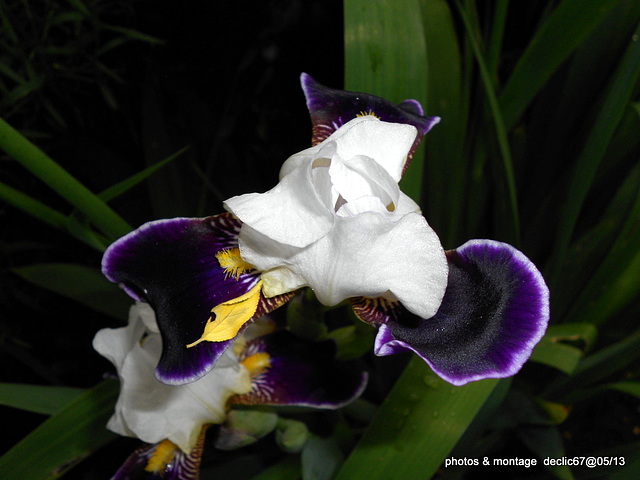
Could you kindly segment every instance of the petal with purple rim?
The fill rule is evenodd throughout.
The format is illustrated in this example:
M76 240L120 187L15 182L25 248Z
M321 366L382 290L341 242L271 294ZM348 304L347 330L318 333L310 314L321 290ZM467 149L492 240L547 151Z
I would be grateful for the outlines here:
M190 348L186 347L201 338L208 320L213 316L212 309L221 304L244 295L257 285L260 280L259 272L245 269L230 269L221 265L217 254L236 248L240 222L229 213L201 219L180 218L150 222L113 243L104 254L102 265L103 273L112 281L123 285L127 293L135 299L149 303L154 310L163 340L163 352L156 370L157 378L168 384L183 384L194 380L207 373L231 343L232 338L214 342L202 342ZM262 314L271 307L277 307L289 297L270 299L266 305L259 305L257 313Z
M240 362L249 370L251 377L252 389L249 393L236 395L229 400L231 404L256 404L305 406L332 409L339 408L356 399L363 391L367 382L367 375L350 362L335 360L335 345L333 341L317 342L303 341L286 331L279 331L272 334L256 338L250 341L239 355Z
M529 358L534 347L543 336L549 320L549 291L540 273L527 257L510 245L490 240L472 240L455 250L447 252L450 270L448 286L442 304L433 318L423 319L412 315L400 305L396 306L395 319L388 315L386 324L381 326L376 338L375 351L376 355L387 355L409 350L414 352L426 361L440 377L455 385L462 385L472 381L488 378L502 378L514 375ZM369 317L379 319L373 315L375 309L368 309Z
M413 153L424 135L436 124L440 121L440 117L425 117L422 107L418 101L412 99L403 101L398 105L379 97L364 93L343 91L326 87L315 81L310 75L303 73L301 77L301 84L305 95L313 126L312 145L320 143L340 127L352 119L365 114L372 114L386 122L412 125L418 129L418 134L410 150L405 167L405 171L408 166Z

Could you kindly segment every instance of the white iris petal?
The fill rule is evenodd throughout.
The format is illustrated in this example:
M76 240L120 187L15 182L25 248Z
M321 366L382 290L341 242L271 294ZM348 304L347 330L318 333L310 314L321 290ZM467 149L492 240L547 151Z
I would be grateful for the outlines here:
M113 414L106 427L118 434L135 437L152 444L168 439L188 454L196 442L202 426L208 423L221 423L226 418L226 402L231 395L245 393L251 389L249 373L238 361L231 349L227 350L211 371L196 382L179 386L164 385L155 378L154 371L161 354L161 337L157 330L153 310L146 304L139 303L131 307L128 327L113 329L102 329L95 335L93 347L116 366L121 382L120 394Z
M371 116L357 118L344 125L321 143L292 156L284 164L280 173L280 184L265 194L244 195L227 200L224 206L243 222L239 240L241 255L246 261L262 271L263 291L268 297L309 285L323 304L334 305L348 298L358 296L381 297L402 302L407 309L424 318L433 316L441 303L447 283L448 269L444 251L436 235L421 215L418 205L401 191L398 186L408 153L418 133L413 126L383 122Z

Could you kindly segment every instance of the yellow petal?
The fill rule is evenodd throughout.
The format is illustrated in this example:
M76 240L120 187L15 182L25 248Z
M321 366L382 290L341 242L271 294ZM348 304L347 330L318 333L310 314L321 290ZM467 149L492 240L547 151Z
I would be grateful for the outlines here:
M187 345L187 348L193 347L203 341L218 342L229 340L236 336L244 324L252 318L256 311L260 299L260 295L262 284L262 279L250 291L243 295L216 306L211 311L215 317L210 317L205 326L204 331L200 339L191 344Z

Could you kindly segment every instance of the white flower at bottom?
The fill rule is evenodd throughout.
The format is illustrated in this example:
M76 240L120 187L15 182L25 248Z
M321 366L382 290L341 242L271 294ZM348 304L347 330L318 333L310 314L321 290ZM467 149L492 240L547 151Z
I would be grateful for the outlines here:
M249 392L252 388L248 370L240 364L231 349L227 350L208 374L195 382L179 386L165 385L155 378L154 371L161 354L161 338L156 325L153 311L148 304L138 303L130 308L128 327L112 329L102 329L94 336L93 345L96 351L112 362L117 369L121 384L120 394L113 414L106 427L118 434L136 437L147 443L157 443L167 438L186 453L190 452L196 442L202 426L209 423L222 423L226 416L226 404L230 396Z

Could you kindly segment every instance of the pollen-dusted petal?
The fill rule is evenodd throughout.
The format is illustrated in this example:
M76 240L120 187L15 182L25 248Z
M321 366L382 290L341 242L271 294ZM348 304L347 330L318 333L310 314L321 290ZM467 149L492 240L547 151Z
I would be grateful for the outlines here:
M180 218L150 222L115 242L107 250L103 258L103 272L109 280L122 284L127 292L135 299L149 303L155 312L158 324L163 340L163 352L155 374L162 382L170 384L183 384L197 379L210 370L215 362L230 344L232 340L217 342L203 342L191 348L186 348L201 337L214 307L246 294L259 283L259 274L254 271L230 275L226 268L221 266L216 256L219 252L238 247L237 238L241 223L229 213L201 219Z
M472 240L457 249L446 253L450 270L446 293L439 310L433 318L421 319L405 311L396 312L397 318L381 326L376 339L375 352L379 355L386 355L405 350L412 350L425 360L440 377L457 386L485 378L502 378L516 374L530 356L534 347L545 333L549 318L549 291L539 271L525 255L508 244L489 240Z
M167 440L154 444L144 443L132 453L112 478L112 480L126 480L146 478L168 480L198 480L207 426L205 425L202 429L196 444L189 454L185 454L174 444Z
M365 114L371 114L386 122L412 125L417 128L418 134L410 150L405 166L405 170L409 163L415 149L423 137L434 125L440 121L440 117L425 117L420 103L416 100L406 100L397 105L382 98L364 93L343 91L326 87L315 81L310 75L303 73L301 77L301 83L306 99L311 118L313 130L312 137L312 144L315 145L323 141L341 126L360 115Z
M351 402L361 394L367 384L367 375L351 362L335 361L336 348L333 341L317 342L303 341L287 331L279 331L272 334L256 338L248 343L238 358L249 371L251 376L252 389L249 393L236 395L229 400L233 404L247 404L290 405L332 409L341 407Z

